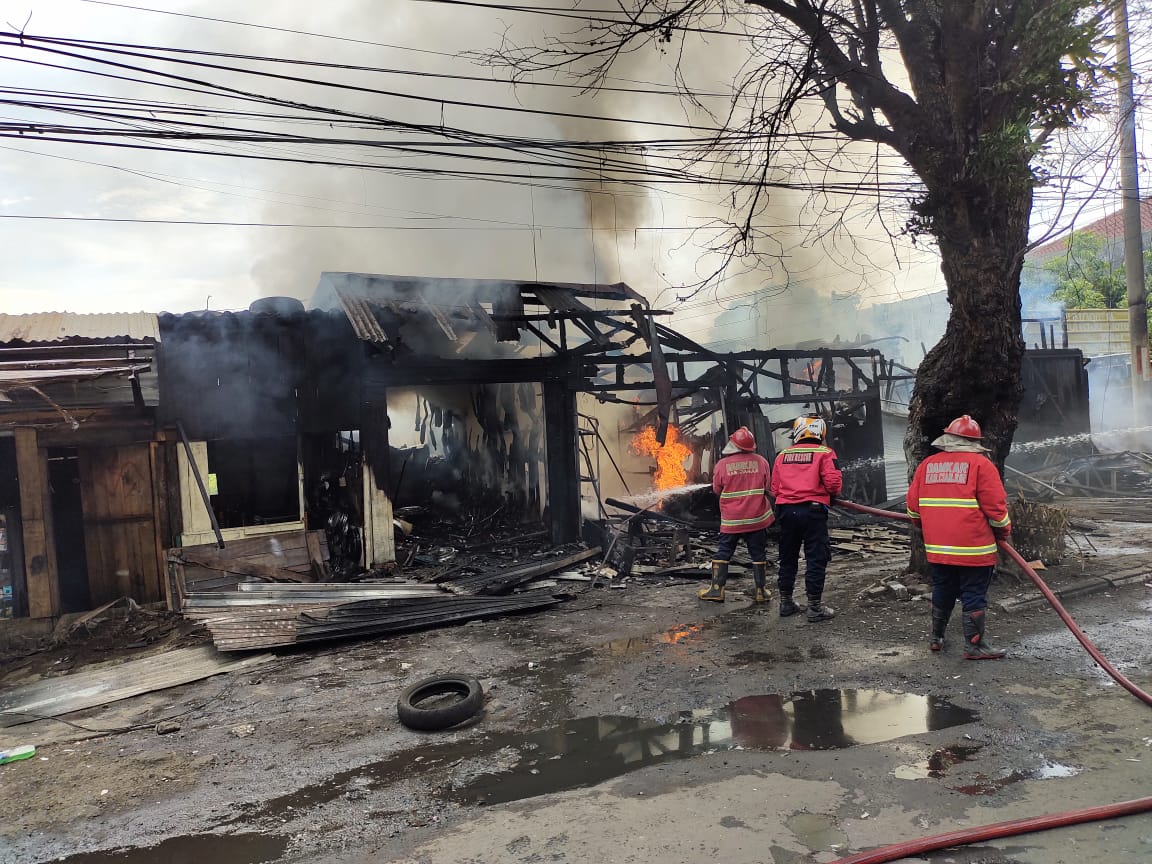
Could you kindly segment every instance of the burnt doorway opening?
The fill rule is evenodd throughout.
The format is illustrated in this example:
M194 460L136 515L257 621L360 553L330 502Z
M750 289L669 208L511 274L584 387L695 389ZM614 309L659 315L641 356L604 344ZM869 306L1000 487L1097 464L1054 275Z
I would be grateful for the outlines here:
M303 473L306 492L306 526L308 530L324 530L328 546L330 567L335 580L348 579L363 570L364 548L363 490L362 473L363 458L359 430L344 430L306 438L303 445Z
M77 448L49 448L47 452L48 476L61 612L68 613L83 611L91 608L91 594L88 575L79 453Z
M387 395L390 497L395 511L421 508L447 520L462 520L474 526L482 525L539 523L544 516L546 493L546 451L544 414L540 384L526 382L388 388Z

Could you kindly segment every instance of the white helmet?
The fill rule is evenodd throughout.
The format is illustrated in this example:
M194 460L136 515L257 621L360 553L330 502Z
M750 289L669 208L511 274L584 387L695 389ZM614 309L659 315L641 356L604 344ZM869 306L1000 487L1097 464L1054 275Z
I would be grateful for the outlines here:
M827 429L825 421L816 415L807 415L794 419L791 436L794 443L804 439L823 441L826 435Z

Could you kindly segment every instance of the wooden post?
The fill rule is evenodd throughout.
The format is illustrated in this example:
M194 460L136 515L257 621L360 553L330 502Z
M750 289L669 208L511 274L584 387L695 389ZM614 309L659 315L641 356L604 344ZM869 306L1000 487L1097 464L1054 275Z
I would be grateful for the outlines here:
M188 448L181 447L178 451L179 485L181 522L181 534L185 536L192 535L205 534L212 531L212 519L196 484L192 460L194 458L198 470L204 474L208 474L207 443L202 441L191 442ZM192 459L188 458L191 452Z
M33 618L55 617L60 612L60 600L46 455L38 449L36 429L17 428L14 433L23 530L24 554L29 616Z
M389 479L389 447L387 403L380 395L375 401L361 405L361 420L360 439L363 452L362 478L363 492L364 565L372 569L396 560L391 493Z

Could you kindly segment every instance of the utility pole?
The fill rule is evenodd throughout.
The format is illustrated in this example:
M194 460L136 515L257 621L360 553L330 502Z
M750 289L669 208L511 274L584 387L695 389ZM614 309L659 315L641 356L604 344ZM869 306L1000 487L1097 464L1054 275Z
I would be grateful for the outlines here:
M1114 18L1116 30L1120 124L1120 159L1124 239L1124 254L1129 316L1129 334L1134 426L1144 426L1152 420L1152 372L1149 368L1147 305L1143 260L1142 226L1135 129L1135 108L1127 4L1127 0L1114 0Z

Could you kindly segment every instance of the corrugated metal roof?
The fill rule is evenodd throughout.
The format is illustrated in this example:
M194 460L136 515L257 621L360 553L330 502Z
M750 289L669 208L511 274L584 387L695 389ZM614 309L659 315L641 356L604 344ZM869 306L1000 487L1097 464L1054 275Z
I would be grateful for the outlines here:
M160 338L158 316L153 313L107 313L85 314L62 312L45 312L21 315L0 314L0 342L47 343L74 339L100 342L109 340L146 341L158 342Z

